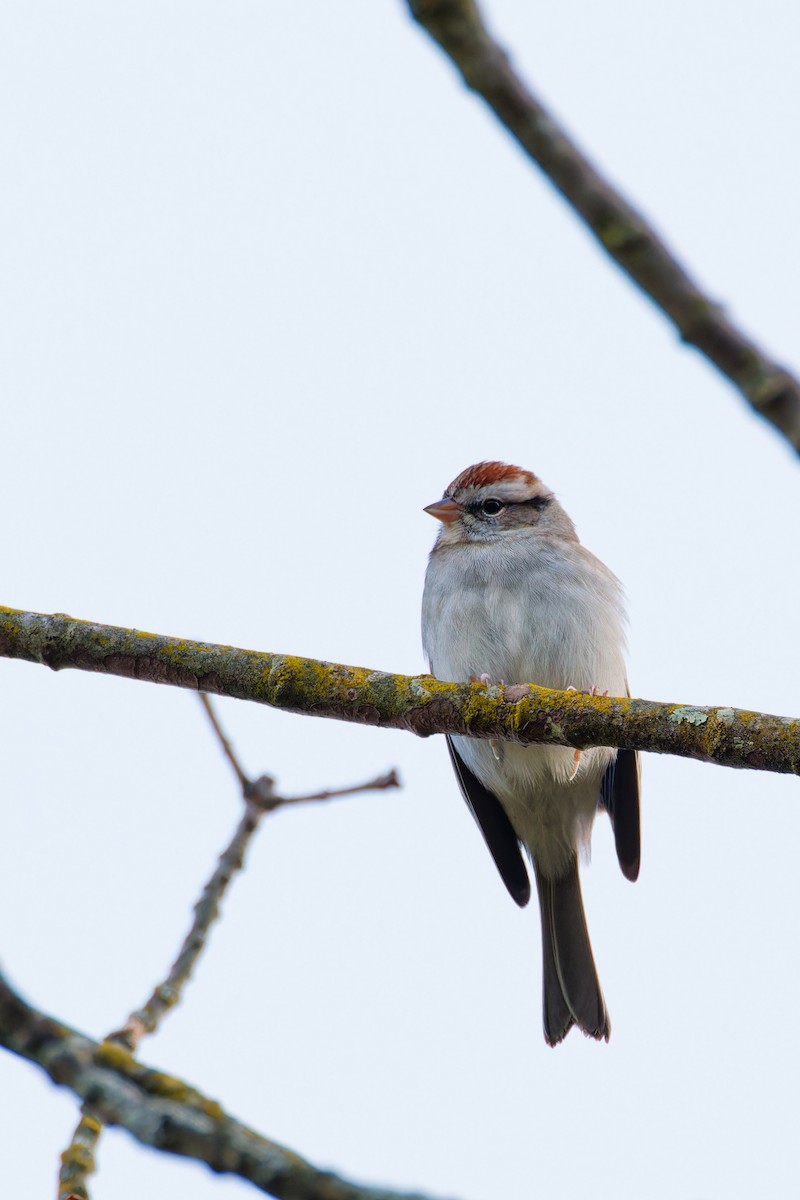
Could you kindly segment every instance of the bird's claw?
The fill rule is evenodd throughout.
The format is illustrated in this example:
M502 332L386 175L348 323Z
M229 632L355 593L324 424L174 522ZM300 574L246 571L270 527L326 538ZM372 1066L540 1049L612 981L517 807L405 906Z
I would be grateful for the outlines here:
M498 763L502 763L504 758L504 744L497 739L490 739L490 745L494 758Z
M579 748L574 751L574 762L572 771L568 778L568 782L572 782L576 778L579 768L582 752Z
M578 773L582 752L580 749L575 749L574 756L573 768L568 778L568 782L573 782ZM604 697L608 695L608 690L601 691L596 685L592 685L587 694L593 697L600 696ZM573 686L569 686L564 690L577 693L579 689Z
M494 759L499 763L503 762L505 752L503 743L497 739L490 739L490 745ZM479 676L471 675L468 677L468 681L471 685L482 684L487 690L493 685L490 676L486 673L484 673ZM500 688L505 686L501 679L499 683Z

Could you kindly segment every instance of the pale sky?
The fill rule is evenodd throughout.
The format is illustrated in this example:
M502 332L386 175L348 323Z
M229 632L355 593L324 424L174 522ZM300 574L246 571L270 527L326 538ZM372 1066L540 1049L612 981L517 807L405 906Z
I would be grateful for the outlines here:
M783 443L625 280L395 0L327 4L25 1L0 12L0 215L5 605L414 674L423 669L418 604L435 523L421 511L470 462L499 457L536 471L559 495L585 543L624 580L630 607L630 686L647 698L796 714L799 463ZM554 1051L541 1036L539 914L510 902L452 778L443 741L293 716L228 700L219 711L250 772L270 772L288 794L358 781L396 765L405 789L277 815L262 831L183 1005L140 1050L143 1061L190 1080L253 1128L354 1179L467 1200L697 1200L787 1197L797 1192L796 1118L800 801L797 780L648 755L644 765L642 877L633 887L619 873L607 820L598 820L583 885L591 936L614 1031L608 1046L573 1034ZM240 814L236 786L189 692L2 660L2 965L31 1003L97 1037L119 1025L169 967L199 890ZM485 11L532 84L714 295L784 363L799 369L798 13L788 3L548 4L494 0ZM57 1164L76 1120L76 1103L25 1062L0 1055L4 1189L17 1197L54 1195ZM154 1155L115 1131L103 1137L92 1200L223 1200L257 1193L200 1165Z

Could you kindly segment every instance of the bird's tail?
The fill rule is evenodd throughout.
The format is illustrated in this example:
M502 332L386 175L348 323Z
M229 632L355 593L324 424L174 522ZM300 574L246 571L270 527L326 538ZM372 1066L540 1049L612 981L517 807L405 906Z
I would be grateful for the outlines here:
M593 959L584 912L576 857L572 857L566 874L558 879L544 878L534 863L541 915L543 950L543 1014L545 1038L551 1046L558 1044L575 1023L588 1037L609 1040L610 1024Z

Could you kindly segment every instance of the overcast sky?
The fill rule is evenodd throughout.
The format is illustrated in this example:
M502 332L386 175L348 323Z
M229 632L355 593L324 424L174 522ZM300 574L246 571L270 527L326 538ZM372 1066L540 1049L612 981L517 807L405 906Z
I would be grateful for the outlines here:
M799 468L789 450L613 267L395 0L318 3L25 0L0 12L0 239L3 426L3 604L180 635L412 673L423 669L418 602L435 523L421 511L464 466L495 456L534 470L557 492L584 540L623 580L630 604L630 684L638 696L797 714ZM356 1179L472 1200L781 1198L795 1193L800 800L797 781L649 755L644 763L643 867L635 887L622 879L604 818L583 876L588 922L614 1031L608 1046L573 1034L554 1051L541 1036L539 914L510 902L453 781L443 743L223 702L219 711L250 772L269 771L287 793L354 782L396 765L405 789L277 815L262 831L183 1006L141 1050L142 1060L190 1080L252 1127ZM201 885L239 816L237 789L190 693L2 660L0 904L3 966L32 1003L96 1037L118 1026L168 968ZM487 15L532 84L729 311L788 365L800 369L797 11L786 2L645 4L492 0ZM77 1109L34 1068L0 1056L4 1185L8 1196L49 1196ZM93 1200L221 1200L255 1193L196 1164L156 1156L117 1131L103 1137Z

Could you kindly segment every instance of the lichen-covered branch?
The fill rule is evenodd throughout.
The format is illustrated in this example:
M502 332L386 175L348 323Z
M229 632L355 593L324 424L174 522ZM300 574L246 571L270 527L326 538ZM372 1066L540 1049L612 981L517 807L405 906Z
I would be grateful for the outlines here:
M138 1063L124 1048L109 1042L98 1043L26 1004L0 973L0 1045L41 1067L54 1083L67 1088L92 1107L104 1124L122 1126L140 1142L161 1151L200 1160L217 1172L239 1176L280 1200L427 1200L422 1196L361 1186L316 1167L287 1148L251 1130L224 1111L220 1105L183 1081Z
M489 686L441 682L428 675L410 677L294 656L215 645L83 621L62 614L46 615L0 607L0 655L43 664L57 670L70 667L192 689L261 703L284 710L387 728L408 730L422 736L438 733L457 733L483 738L574 747L607 746L673 754L727 766L800 774L800 719L724 707L707 707L556 691L527 684Z
M696 347L739 389L755 411L781 431L795 449L800 453L800 381L774 361L728 318L722 306L701 290L647 221L597 170L514 69L505 51L489 33L475 0L406 0L412 15L454 62L468 87L481 96L532 160L536 162L610 256L676 326L683 341Z

